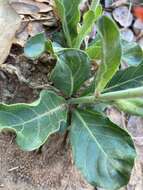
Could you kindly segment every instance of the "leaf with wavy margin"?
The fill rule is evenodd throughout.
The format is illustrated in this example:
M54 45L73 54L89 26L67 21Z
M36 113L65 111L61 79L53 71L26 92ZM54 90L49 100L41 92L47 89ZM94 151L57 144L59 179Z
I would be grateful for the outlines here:
M44 144L48 137L59 130L61 122L66 122L67 115L67 111L66 104L64 99L53 92L49 91L42 91L40 98L36 101L30 104L18 104L10 105L0 104L0 131L5 130L11 130L15 132L17 136L16 140L18 144L22 149L27 151L31 151L38 148L43 144Z

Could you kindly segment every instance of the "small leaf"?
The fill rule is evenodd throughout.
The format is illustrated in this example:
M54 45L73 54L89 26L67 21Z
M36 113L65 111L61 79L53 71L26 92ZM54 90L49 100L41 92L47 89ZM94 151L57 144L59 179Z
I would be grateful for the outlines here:
M141 98L135 98L133 99L122 99L114 101L113 104L114 105L120 110L133 115L137 115L143 117L143 99Z
M58 59L57 64L53 71L51 75L51 79L53 82L55 87L59 89L67 96L71 96L73 92L73 83L74 83L73 79L72 72L69 66L62 61L63 60Z
M77 37L75 43L74 47L76 48L80 48L81 44L84 39L91 31L95 22L97 19L102 13L102 7L100 6L98 6L96 10L96 12L92 10L87 11L84 15L83 18L83 22L80 29Z
M143 63L139 65L135 67L136 66L132 66L126 69L118 71L116 74L109 83L104 91L104 92L115 91L123 90L127 89L132 88L143 86Z
M124 130L120 128L104 116L97 112L90 110L78 110L74 112L72 120L72 126L70 135L72 148L75 162L76 165L81 171L87 180L91 185L101 187L107 189L113 190L117 190L127 184L129 180L133 166L134 166L134 162L136 155L135 148L132 140L129 134Z
M59 32L55 32L52 34L52 38L54 42L58 43L60 46L65 47L67 46L66 43L65 37L63 32L61 31Z
M28 40L25 46L24 51L25 55L30 58L33 59L35 59L39 57L45 52L46 48L45 46L46 40L44 33L40 33L36 35Z
M82 0L69 0L71 1L63 0L54 0L55 2L57 12L61 20L63 28L64 34L65 36L69 47L72 47L72 42L77 36L77 24L78 24L80 20L80 16L79 5L81 1Z
M100 60L101 58L102 52L102 48L101 39L98 37L96 37L95 40L92 41L89 45L87 49L85 50L88 55L91 59Z
M135 42L129 42L122 40L121 39L122 51L122 61L126 62L128 65L135 66L139 64L143 61L143 52L140 46ZM100 59L102 54L102 44L101 40L98 35L89 45L87 49L86 48L86 53L88 54L91 59Z
M7 105L1 104L0 107L0 131L5 130L11 130L15 132L17 136L16 140L18 144L22 149L27 151L31 151L38 148L43 144L44 144L48 137L52 134L58 131L59 131L61 122L66 122L67 116L67 111L65 102L63 98L50 91L43 91L40 96L39 100L38 100L31 104L23 104Z
M143 52L140 46L135 42L129 42L131 43L124 41L122 41L123 54L122 55L122 60L129 65L135 66L139 64L143 61Z
M70 96L78 90L85 81L89 78L90 74L90 61L87 55L82 51L75 49L64 49L64 50L59 52L58 54L58 58L57 63L51 75L51 79L53 82L55 87L61 90L66 96Z
M120 37L120 33L116 25L113 20L106 16L102 16L98 21L97 24L98 32L101 38L102 42L102 62L97 73L97 75L95 83L96 88L96 92L100 92L104 89L106 85L111 79L118 69L120 64L121 58L121 50Z

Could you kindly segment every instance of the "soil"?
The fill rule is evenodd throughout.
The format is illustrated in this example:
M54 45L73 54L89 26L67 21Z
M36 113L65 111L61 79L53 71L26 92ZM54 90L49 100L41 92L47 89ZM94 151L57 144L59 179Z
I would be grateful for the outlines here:
M0 137L0 167L1 171L0 178L0 189L9 190L68 190L93 190L93 188L88 185L83 179L74 166L72 162L71 153L69 146L65 147L63 145L63 137L56 135L51 138L48 143L44 145L40 153L38 151L32 152L23 152L15 145L14 140L14 136L9 134L2 134Z
M63 143L65 139L65 135L56 135L52 136L46 144L39 150L31 152L24 152L17 147L14 134L3 132L0 136L0 189L5 190L93 190L93 187L89 186L84 180L80 174L75 167L73 163L71 155L71 151L68 140L66 144ZM0 102L10 103L23 102L31 102L35 100L39 94L40 90L45 87L49 85L47 76L51 67L51 62L49 57L48 63L43 57L38 61L33 61L26 59L23 55L22 49L14 45L10 54L5 64L6 68L0 71Z

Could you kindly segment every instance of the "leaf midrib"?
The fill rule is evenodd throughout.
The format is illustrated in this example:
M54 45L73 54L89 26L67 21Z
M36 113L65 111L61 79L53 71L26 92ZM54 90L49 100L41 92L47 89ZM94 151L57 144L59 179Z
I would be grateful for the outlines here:
M106 153L99 143L95 137L92 133L91 131L81 116L78 111L75 111L76 116L80 119L78 120L82 120L80 121L84 124L83 125L89 133L93 139L94 140L96 140L94 141L98 144L97 145L102 152L111 164L120 174L125 176L126 177L127 177L124 173L119 170L120 169L116 167L113 163L114 161L114 159L110 158ZM113 162L109 161L112 160Z
M58 111L59 110L63 110L61 109L65 108L65 104L60 104L62 105L58 106L55 108L49 111L42 113L44 114L38 114L41 116L38 116L38 115L31 119L24 122L13 125L7 126L2 126L2 128L10 128L8 127L13 128L14 128L20 125L25 125L34 121L37 120L41 119L41 118L46 116L47 114L47 116L52 114Z
M108 156L101 146L98 142L94 135L93 135L91 131L81 116L76 110L75 113L79 119L80 119L83 124L83 125L89 133L93 139L97 144L98 146L106 157L108 157Z
M132 79L130 79L126 81L122 82L119 84L113 86L105 89L103 92L105 92L113 89L121 86L126 84L135 80L135 81L143 77L143 75L136 77ZM140 82L140 81L139 80L139 82Z

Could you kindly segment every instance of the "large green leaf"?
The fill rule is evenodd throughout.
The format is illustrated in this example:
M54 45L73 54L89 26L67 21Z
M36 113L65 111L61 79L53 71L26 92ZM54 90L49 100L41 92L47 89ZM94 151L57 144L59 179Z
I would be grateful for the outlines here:
M138 87L143 86L143 64L141 64L137 66L132 66L126 69L118 71L114 77L112 79L107 86L105 90L106 92L113 91L125 90L126 89Z
M31 104L23 104L7 105L1 104L0 107L0 131L8 129L9 130L11 130L15 132L17 136L16 140L19 146L24 150L31 151L40 147L47 139L50 135L56 132L60 129L60 126L61 122L66 122L67 115L67 111L65 102L63 98L50 91L43 91L41 94L40 99L35 102Z
M90 74L90 61L87 55L82 51L75 49L64 49L64 50L59 52L58 54L58 58L57 63L51 75L51 79L53 82L55 87L61 90L66 96L70 96L78 90L85 81L86 80L89 78Z
M143 60L143 52L140 46L135 42L129 42L131 43L124 41L122 41L122 50L123 48L122 55L122 60L128 64L128 65L132 65L134 66L140 64Z
M107 84L111 79L118 69L120 64L121 58L121 50L120 37L120 33L117 26L114 22L113 20L106 16L103 16L98 20L97 25L98 32L101 38L102 42L102 62L99 68L96 79L95 83L96 89L97 92L101 92Z
M54 0L56 6L57 12L61 20L65 37L66 37L67 42L69 47L72 47L72 43L73 39L77 36L77 24L78 24L80 20L80 16L79 5L81 1L82 0L69 0L71 1L63 0Z
M113 106L114 105L120 110L133 115L137 115L142 117L143 115L143 98L135 98L133 99L120 99L113 102Z
M104 188L108 190L116 190L128 183L134 163L134 161L136 154L133 142L129 134L124 130L117 126L104 116L97 112L90 110L78 110L74 112L72 120L72 126L70 135L72 148L75 162L76 165L81 171L90 184Z

